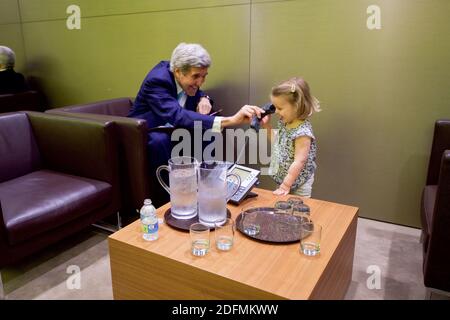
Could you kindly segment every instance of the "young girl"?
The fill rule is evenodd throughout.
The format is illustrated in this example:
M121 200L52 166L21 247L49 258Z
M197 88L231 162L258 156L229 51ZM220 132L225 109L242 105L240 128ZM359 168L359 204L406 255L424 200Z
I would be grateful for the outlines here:
M304 197L311 197L312 185L314 181L314 174L316 167L316 141L309 118L315 112L321 111L319 101L311 95L309 86L305 80L301 78L293 78L283 82L272 89L271 96L271 100L276 109L275 113L279 116L278 127L278 134L272 136L270 124L268 117L263 118L263 125L268 131L269 137L274 143L269 173L279 186L273 193L277 195L285 195L291 193Z

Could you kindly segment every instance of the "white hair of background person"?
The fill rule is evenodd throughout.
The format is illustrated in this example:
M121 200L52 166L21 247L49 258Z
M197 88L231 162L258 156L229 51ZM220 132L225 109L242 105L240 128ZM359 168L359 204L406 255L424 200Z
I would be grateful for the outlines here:
M9 48L5 46L0 46L0 68L6 68L4 69L10 68L14 68L15 62L15 55L14 51Z
M191 67L204 67L209 68L211 64L211 59L209 53L201 45L197 44L180 43L174 50L171 57L170 64L170 71L174 72L176 68L180 69L183 74L185 74L189 71Z

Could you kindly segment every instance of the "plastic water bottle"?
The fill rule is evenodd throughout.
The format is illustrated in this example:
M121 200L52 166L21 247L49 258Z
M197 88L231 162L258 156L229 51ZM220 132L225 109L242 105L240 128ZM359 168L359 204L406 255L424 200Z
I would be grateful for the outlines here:
M156 214L156 210L152 203L151 199L145 199L144 204L140 211L141 226L143 235L143 239L149 241L153 241L158 239L158 231L159 227L158 222L158 218Z

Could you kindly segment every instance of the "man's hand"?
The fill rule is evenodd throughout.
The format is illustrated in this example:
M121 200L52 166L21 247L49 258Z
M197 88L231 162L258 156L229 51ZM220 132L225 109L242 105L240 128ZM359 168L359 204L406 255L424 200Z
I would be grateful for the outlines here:
M250 124L252 118L255 114L257 117L261 117L261 116L265 111L259 107L250 105L245 105L234 115L230 117L224 117L222 120L221 124L222 128L244 124Z
M201 97L197 107L197 112L199 112L201 114L209 114L212 108L212 106L209 99L205 97Z

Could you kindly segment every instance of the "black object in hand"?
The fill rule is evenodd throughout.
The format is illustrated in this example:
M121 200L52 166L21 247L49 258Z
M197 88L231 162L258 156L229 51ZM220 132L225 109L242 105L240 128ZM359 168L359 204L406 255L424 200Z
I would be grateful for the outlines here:
M261 118L259 118L255 115L256 116L253 116L251 123L251 128L252 128L257 132L259 131L260 127L260 121L266 116L275 113L276 109L274 105L270 103L268 103L261 107L266 112L261 115Z

